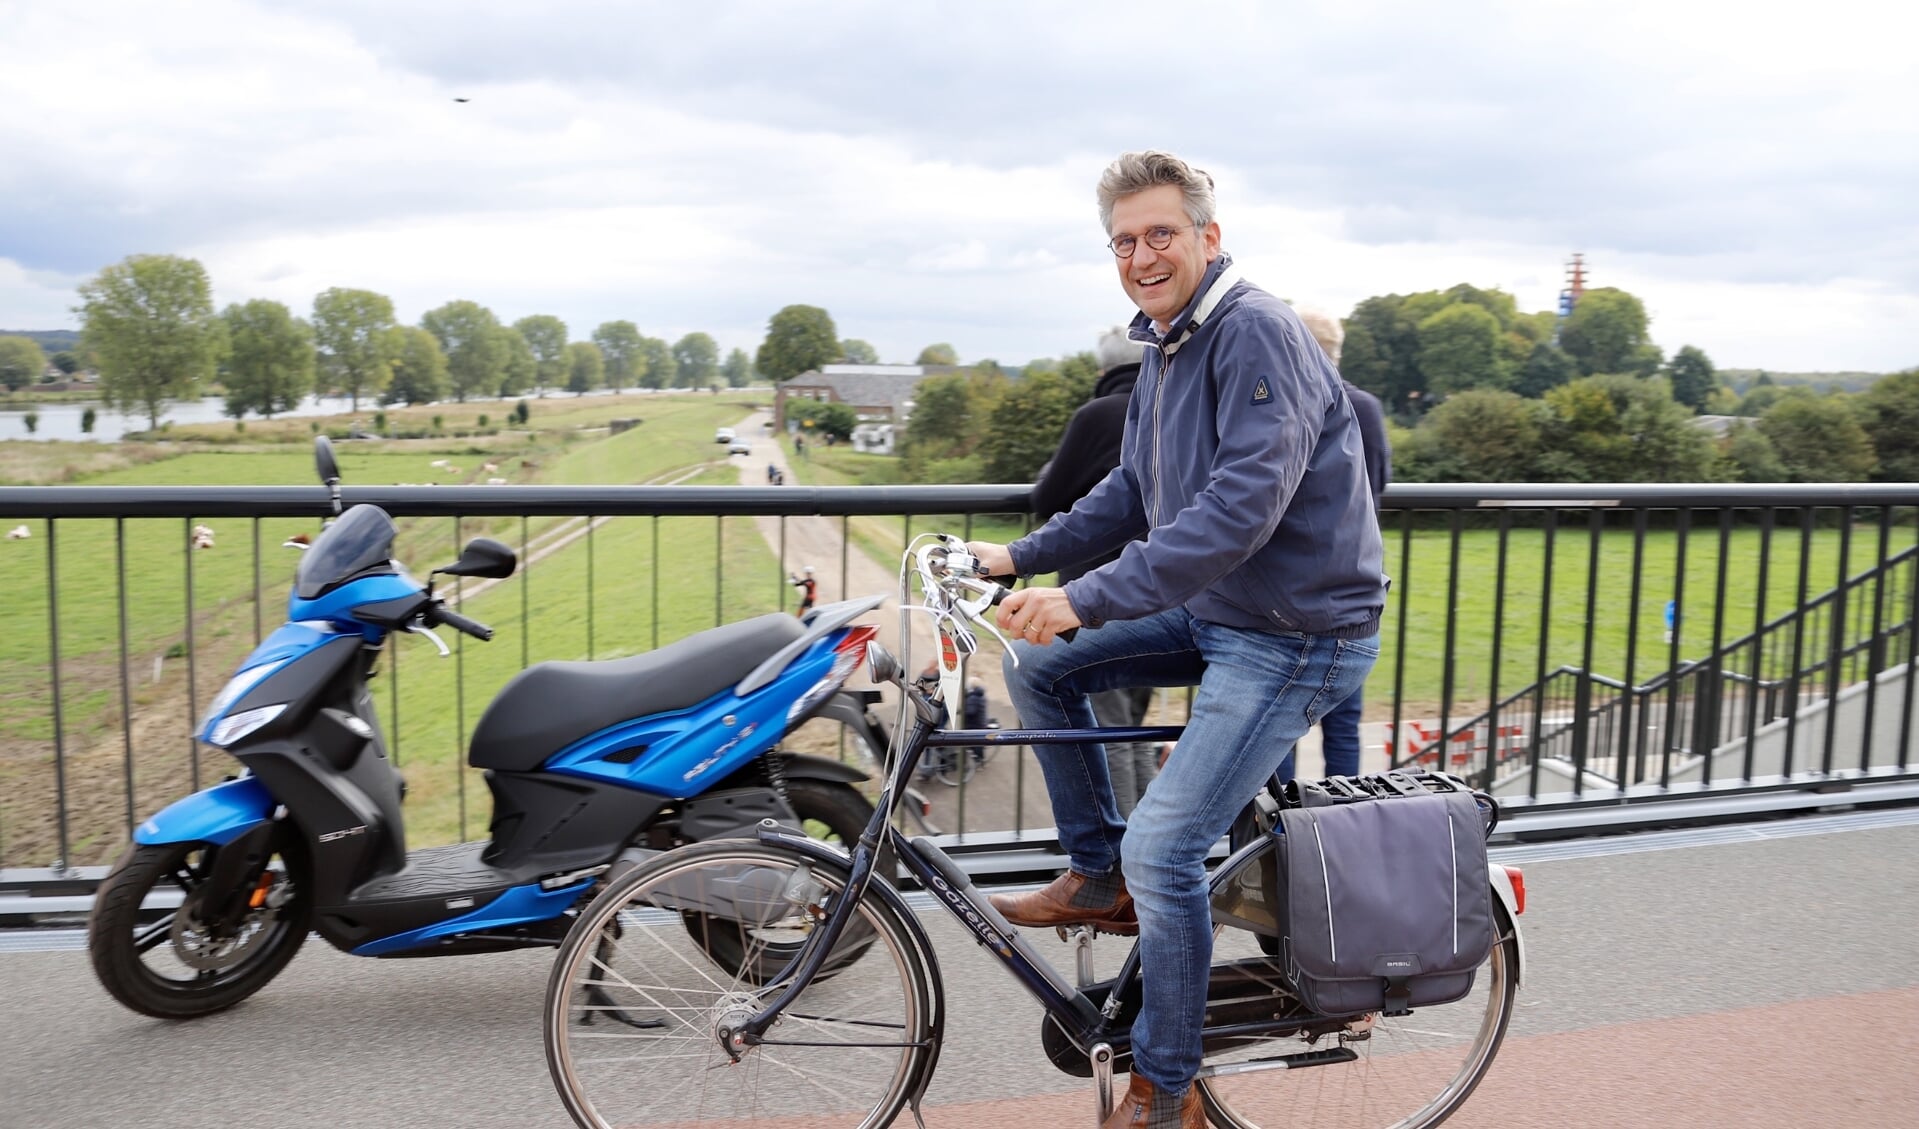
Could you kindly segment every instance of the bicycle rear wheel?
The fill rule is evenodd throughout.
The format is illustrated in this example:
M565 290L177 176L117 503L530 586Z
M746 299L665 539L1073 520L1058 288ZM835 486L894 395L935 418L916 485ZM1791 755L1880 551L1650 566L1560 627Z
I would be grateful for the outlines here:
M794 955L841 889L847 872L779 847L738 840L719 840L680 848L640 865L607 889L577 920L560 948L544 1001L544 1036L549 1068L562 1102L580 1126L743 1124L804 1115L810 1124L876 1129L892 1122L933 1060L934 984L908 926L873 892L860 899L852 925L871 937L871 951L835 976L811 982L755 1047L745 1048L736 1062L726 1053L718 1030L754 1015L777 991L714 961L683 925L687 914L737 923L747 948L745 965L763 972L776 946Z
M1518 941L1513 922L1495 898L1497 942L1467 996L1451 1004L1420 1008L1403 1017L1368 1016L1342 1025L1327 1020L1299 1034L1265 1039L1205 1058L1198 1086L1211 1122L1222 1129L1417 1129L1437 1125L1459 1109L1490 1066L1511 1018L1516 989ZM1216 940L1215 960L1260 954L1255 933L1227 928ZM1255 1069L1256 1061L1270 1062L1287 1055L1293 1068ZM1274 990L1284 991L1276 976Z

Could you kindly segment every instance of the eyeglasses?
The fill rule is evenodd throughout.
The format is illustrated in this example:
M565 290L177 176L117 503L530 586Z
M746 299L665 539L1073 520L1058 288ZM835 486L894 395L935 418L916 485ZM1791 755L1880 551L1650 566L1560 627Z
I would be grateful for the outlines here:
M1179 232L1189 229L1190 225L1179 227L1155 226L1148 229L1143 236L1135 236L1131 234L1121 234L1108 241L1107 246L1120 259L1130 258L1135 252L1139 242L1143 240L1150 249L1157 250L1166 250Z

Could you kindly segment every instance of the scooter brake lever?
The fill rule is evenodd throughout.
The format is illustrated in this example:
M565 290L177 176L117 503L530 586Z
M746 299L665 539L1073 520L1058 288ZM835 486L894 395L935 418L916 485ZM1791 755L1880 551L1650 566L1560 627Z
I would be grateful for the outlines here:
M441 637L432 629L419 624L414 624L405 629L410 632L423 635L431 640L437 648L441 657L447 657L451 655L451 650Z

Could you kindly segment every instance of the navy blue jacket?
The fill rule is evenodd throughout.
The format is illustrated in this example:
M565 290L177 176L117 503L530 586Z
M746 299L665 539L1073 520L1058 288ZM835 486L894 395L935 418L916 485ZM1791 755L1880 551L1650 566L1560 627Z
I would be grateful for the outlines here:
M1197 618L1237 627L1360 638L1376 634L1386 592L1382 545L1357 421L1338 374L1289 306L1238 277L1224 253L1211 263L1192 302L1162 338L1143 314L1135 319L1130 335L1150 345L1128 407L1120 464L1071 510L1009 546L1017 573L1031 575L1119 548L1120 557L1064 586L1080 620L1093 628L1111 619L1135 619L1183 604Z

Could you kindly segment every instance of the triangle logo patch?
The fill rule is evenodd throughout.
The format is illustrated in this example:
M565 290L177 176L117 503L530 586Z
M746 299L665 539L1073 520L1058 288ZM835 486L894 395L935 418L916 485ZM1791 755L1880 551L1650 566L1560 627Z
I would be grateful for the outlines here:
M1267 403L1273 398L1267 382L1263 377L1256 382L1251 401L1255 405Z

